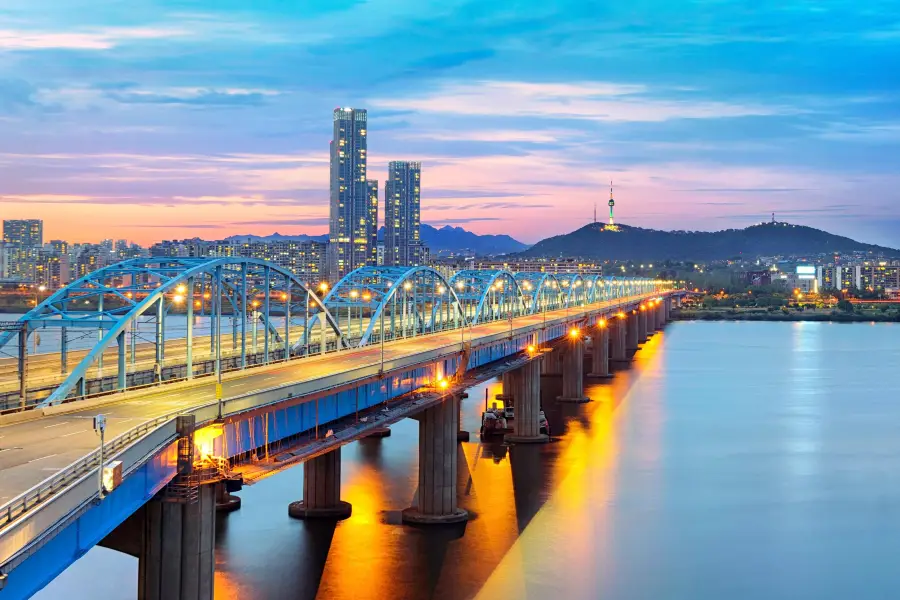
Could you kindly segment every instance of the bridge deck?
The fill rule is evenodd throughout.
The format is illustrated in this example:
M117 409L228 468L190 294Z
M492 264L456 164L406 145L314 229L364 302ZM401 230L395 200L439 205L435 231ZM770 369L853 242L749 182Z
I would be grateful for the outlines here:
M150 419L176 411L213 402L215 398L215 382L211 377L175 387L163 385L151 391L126 392L101 406L74 411L0 427L0 504L27 490L97 447L98 439L92 429L91 418L101 412L108 416L107 436L111 438ZM230 374L223 384L223 396L227 398L302 382L313 382L326 376L379 364L381 351L378 345L305 358ZM407 358L459 343L461 338L459 329L384 344L385 361ZM513 331L531 329L546 321L548 325L568 320L577 320L587 313L592 313L628 302L639 302L643 297L631 297L587 306L579 309L559 310L513 319ZM477 344L477 340L510 331L510 322L504 320L474 326L465 333L466 340Z

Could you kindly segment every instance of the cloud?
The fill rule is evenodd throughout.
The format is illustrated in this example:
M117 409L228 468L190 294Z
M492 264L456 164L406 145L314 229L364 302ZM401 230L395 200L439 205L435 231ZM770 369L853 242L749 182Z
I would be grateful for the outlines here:
M674 191L680 191L706 193L785 193L806 191L810 188L781 188L759 187L749 187L747 188L695 188L679 189Z
M128 104L175 104L195 106L259 106L263 104L267 96L277 95L277 93L269 90L178 90L168 94L139 91L109 92L105 95L118 102Z
M493 221L502 221L503 219L496 217L472 217L468 218L455 218L439 219L429 218L428 221L431 224L463 224L476 222Z
M445 82L430 94L408 97L373 98L369 103L377 107L399 110L414 110L421 113L435 113L473 116L522 117L618 122L661 122L676 119L711 119L784 114L798 112L791 108L740 103L727 103L706 99L697 93L669 92L670 98L654 96L646 86L605 82L549 83L486 80L471 82Z
M38 106L34 98L36 90L31 84L21 80L4 80L0 79L0 114L10 114Z
M134 28L105 28L93 31L81 32L53 32L7 29L0 29L0 50L37 50L60 49L94 51L107 50L131 41L146 40L154 40L186 36L190 33L185 30L174 28L132 27Z

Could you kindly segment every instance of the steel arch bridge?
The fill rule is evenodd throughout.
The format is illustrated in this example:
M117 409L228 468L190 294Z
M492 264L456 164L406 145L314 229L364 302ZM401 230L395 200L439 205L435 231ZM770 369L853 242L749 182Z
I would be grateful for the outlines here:
M194 363L198 353L196 329L198 317L202 318L208 345L207 360L218 375L224 368L246 368L252 351L252 363L263 363L292 356L291 336L301 335L309 352L310 327L314 316L322 325L318 348L322 352L330 342L334 347L347 347L339 326L317 295L289 271L261 260L236 257L203 258L156 257L128 260L95 271L60 289L19 319L19 331L7 331L0 335L0 350L18 334L21 355L29 334L37 330L56 329L59 336L60 368L63 377L58 386L41 404L48 405L63 401L76 387L78 396L85 396L89 371L102 380L106 350L115 344L117 363L115 389L126 390L129 376L150 367L153 373L151 383L162 381L167 351L180 344L184 351L182 378L189 379L198 374ZM68 369L69 345L73 338L80 340L95 333L97 340L72 369ZM184 342L174 344L166 340L167 320L183 315ZM137 350L142 326L149 335L152 353L149 359ZM222 347L230 335L223 332L229 320L231 324L230 351Z
M296 357L412 337L543 312L592 304L666 289L667 283L648 279L564 273L463 270L448 278L431 267L364 267L347 274L322 298L292 273L264 260L236 257L155 257L129 260L97 270L53 293L0 335L0 353L18 338L20 408L26 407L29 388L50 392L38 405L52 405L67 399L214 374ZM48 366L50 355L40 355L37 369L27 366L28 335L49 329L58 341L59 363Z

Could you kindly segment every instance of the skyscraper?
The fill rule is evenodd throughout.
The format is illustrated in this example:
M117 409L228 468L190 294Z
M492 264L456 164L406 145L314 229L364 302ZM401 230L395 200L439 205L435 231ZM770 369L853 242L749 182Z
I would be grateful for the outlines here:
M328 261L330 278L334 281L357 268L375 263L375 250L369 248L371 231L375 226L370 215L369 188L366 177L367 163L367 113L365 109L337 108L333 114L333 137L330 147L330 208Z
M420 190L421 162L391 161L389 165L389 175L385 187L385 242L384 265L418 265L422 262L420 236Z
M368 218L367 222L368 230L367 265L374 266L378 264L377 257L377 247L378 243L377 239L378 231L378 180L367 180L368 212Z
M43 244L43 224L42 220L36 219L30 219L26 220L3 220L3 241L23 247L34 248L40 248Z

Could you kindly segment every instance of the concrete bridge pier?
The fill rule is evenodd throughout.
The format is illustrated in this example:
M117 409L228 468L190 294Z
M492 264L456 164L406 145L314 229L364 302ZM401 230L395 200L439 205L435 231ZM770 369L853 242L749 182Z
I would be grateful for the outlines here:
M610 341L610 329L605 321L595 325L591 333L593 341L593 348L591 364L591 370L588 376L589 378L602 379L611 378L609 367Z
M139 558L138 595L139 600L213 600L215 558L214 553L215 533L216 494L215 484L197 486L197 498L191 501L152 500L145 505Z
M666 297L663 302L664 314L664 324L670 321L671 316L672 298L670 297Z
M626 319L626 351L629 356L638 350L640 341L639 336L639 321L638 310L636 312L629 314Z
M608 325L610 331L609 360L611 364L620 364L628 362L626 351L626 322L625 318L618 318L609 320Z
M563 371L563 363L562 352L558 349L556 349L546 354L541 361L541 376L548 377L558 377L562 375Z
M457 441L459 398L451 393L439 404L427 409L415 417L419 420L418 504L403 511L402 518L405 523L420 525L459 523L468 520L468 513L457 506L457 479L458 451Z
M647 333L647 309L645 305L642 305L636 316L637 325L638 345L646 343L648 338Z
M512 392L515 399L515 416L513 422L513 433L505 436L505 441L516 443L540 443L548 441L549 437L545 434L540 433L540 421L539 417L541 408L540 371L541 371L540 360L534 360L511 372L511 378Z
M349 517L352 511L351 505L340 499L341 459L341 449L339 447L325 454L304 462L304 487L303 500L291 503L288 510L289 516L299 519L316 518L340 520Z
M653 336L657 331L657 306L653 304L649 304L646 311L647 315L647 331L648 337Z
M582 403L590 401L584 394L583 380L584 374L584 340L579 334L576 338L568 337L564 343L566 348L562 354L562 395L557 398L558 401L565 402Z

